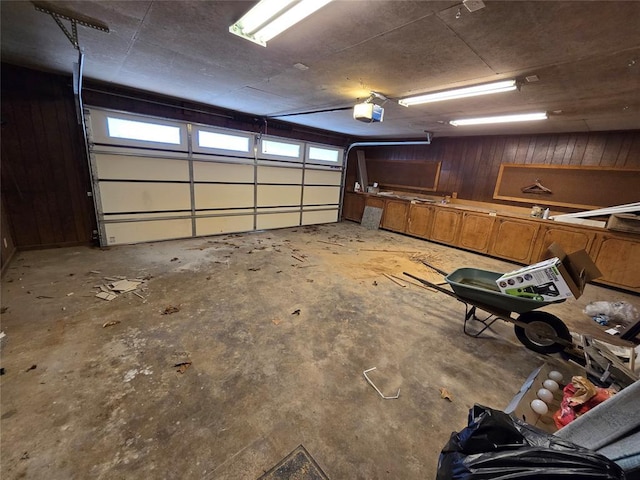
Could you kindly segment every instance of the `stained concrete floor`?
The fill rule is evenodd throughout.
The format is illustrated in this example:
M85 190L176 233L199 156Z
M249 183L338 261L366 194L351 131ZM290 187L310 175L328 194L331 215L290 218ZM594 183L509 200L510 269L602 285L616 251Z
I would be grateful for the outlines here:
M83 479L87 478L256 479L302 443L331 479L433 479L439 453L452 431L465 427L468 410L475 402L503 410L528 374L545 359L518 343L509 324L501 322L482 339L462 335L463 305L452 298L410 285L402 288L383 275L410 272L436 282L443 278L420 264L422 258L448 271L464 266L501 271L513 270L513 264L384 231L371 231L351 222L321 226L97 249L81 247L17 253L2 281L2 329L7 335L2 342L1 413L1 478ZM634 296L589 284L582 298L549 308L574 330L600 328L581 312L591 300L639 300ZM93 296L106 277L149 278L137 291L143 298L129 292L108 303ZM362 371L374 367L371 377L387 396L401 389L398 400L383 400L365 380ZM174 365L187 361L193 364L181 374ZM440 387L450 391L452 402L440 397ZM167 306L179 306L179 312L162 315ZM103 329L105 322L121 322Z

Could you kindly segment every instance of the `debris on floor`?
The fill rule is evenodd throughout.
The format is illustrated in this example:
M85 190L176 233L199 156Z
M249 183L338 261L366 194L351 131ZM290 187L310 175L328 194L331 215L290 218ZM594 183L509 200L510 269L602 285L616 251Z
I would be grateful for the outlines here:
M117 298L117 295L115 293L107 292L102 292L102 291L95 295L95 296L104 300L109 301L113 300L113 299Z
M248 271L259 271L260 269L260 267L251 267L253 268L249 268Z
M318 242L327 244L332 245L344 247L345 245L340 243L334 242L325 241L321 240L318 240Z
M110 321L103 324L102 327L103 328L105 328L116 325L122 322L119 320L113 320L115 321Z
M372 284L374 286L378 286L378 285L377 281L374 280Z
M301 312L301 310L300 309L296 309L296 310L292 312L292 315L297 315L299 316Z
M171 262L178 261L179 259L178 257L174 257L169 261Z
M377 387L367 375L367 373L373 371L377 369L376 367L371 367L373 368L368 369L363 372L363 374L368 383L376 390L383 399L399 399L400 389L398 389L397 395L393 396L385 396Z
M0 376L5 374L5 368L3 367L1 368L0 369Z
M131 280L124 277L103 277L110 283L94 286L100 290L95 296L106 301L112 301L120 294L131 292L144 300L143 296L135 292L146 280L147 277L152 278L148 276L142 279L136 278Z
M179 306L176 306L170 305L166 307L162 312L163 315L167 315L179 312L180 310Z
M27 372L33 370L34 370L38 367L36 366L38 365L34 364L32 365L27 369L24 371Z
M278 325L282 322L281 320L276 318L277 319L272 319L272 323L277 326Z
M393 277L394 276L384 273L382 274L397 285L404 288L406 285Z
M174 363L174 368L178 368L177 372L182 374L183 373L192 365L192 362L190 361L186 361L175 364Z
M453 401L453 397L449 391L446 388L442 387L439 390L441 398L444 399L445 399L451 402Z
M120 293L125 293L137 289L141 282L137 281L132 281L125 279L111 284L110 285L111 290Z
M9 309L9 307L2 307L0 310L0 314L2 314L6 313Z

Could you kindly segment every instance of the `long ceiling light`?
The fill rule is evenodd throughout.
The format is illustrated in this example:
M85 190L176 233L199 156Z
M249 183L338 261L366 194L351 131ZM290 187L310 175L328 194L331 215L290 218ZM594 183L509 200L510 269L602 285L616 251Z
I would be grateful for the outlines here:
M546 112L537 112L535 113L520 114L499 116L474 118L455 120L449 122L451 125L458 126L477 125L499 123L521 122L543 120L547 119L548 117Z
M511 91L517 88L516 79L496 82L448 90L427 94L410 97L399 100L400 105L408 106L441 101L503 92Z
M266 47L266 42L270 40L276 36L329 3L332 0L261 0L239 20L228 28L230 32L241 37Z

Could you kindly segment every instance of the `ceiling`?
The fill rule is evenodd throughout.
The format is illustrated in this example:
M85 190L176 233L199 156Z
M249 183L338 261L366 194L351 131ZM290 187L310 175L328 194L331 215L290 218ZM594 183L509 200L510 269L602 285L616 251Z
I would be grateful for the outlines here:
M484 8L471 13L461 1L336 0L274 39L265 48L228 33L228 28L253 6L256 1L55 1L54 8L93 18L109 26L109 34L78 25L78 40L85 54L84 75L88 79L125 86L229 109L368 139L422 139L429 131L436 137L473 135L602 131L640 129L640 1L484 1ZM30 1L1 1L1 61L70 75L78 53L51 16L36 10ZM408 107L400 106L396 100L409 95L510 78L524 80L519 91ZM495 126L453 127L447 121L464 117L547 111L550 117L547 121ZM368 98L372 90L387 96L383 123L363 123L353 119L351 106ZM329 111L288 116L283 115L319 110ZM527 82L523 77L536 75L539 81Z

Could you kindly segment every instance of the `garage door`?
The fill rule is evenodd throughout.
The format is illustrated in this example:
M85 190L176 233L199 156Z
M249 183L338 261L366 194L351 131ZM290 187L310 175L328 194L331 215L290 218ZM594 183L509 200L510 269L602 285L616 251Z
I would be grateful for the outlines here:
M87 112L88 136L93 185L101 245L133 243L305 225L338 222L343 174L343 150L336 147L202 125L91 108Z

